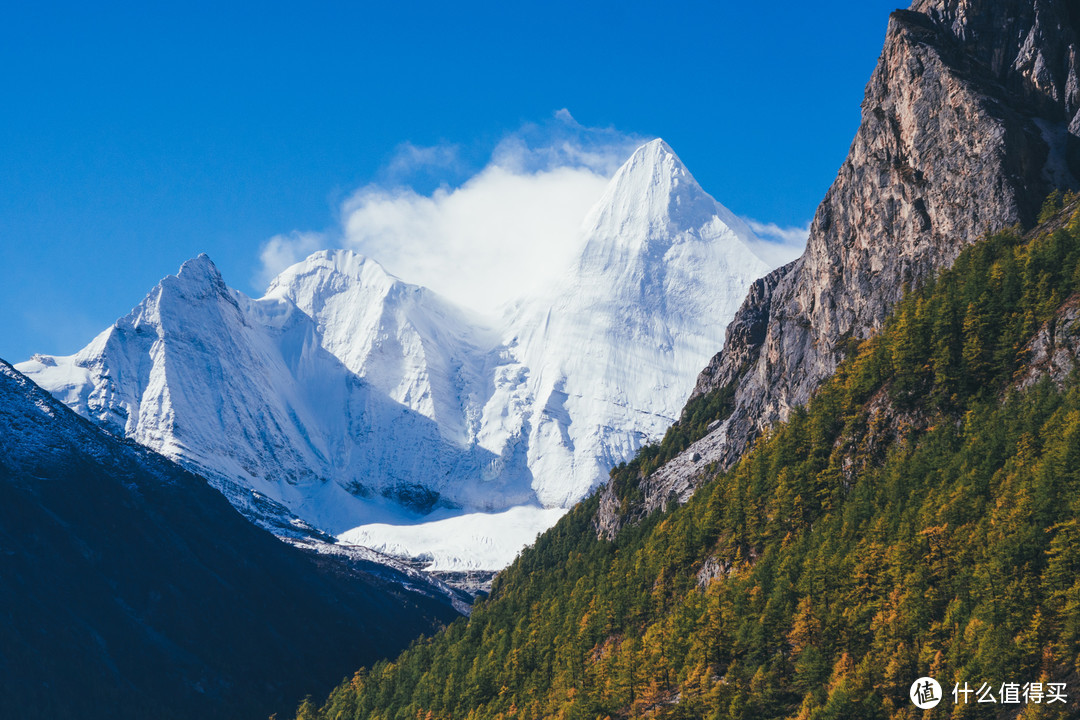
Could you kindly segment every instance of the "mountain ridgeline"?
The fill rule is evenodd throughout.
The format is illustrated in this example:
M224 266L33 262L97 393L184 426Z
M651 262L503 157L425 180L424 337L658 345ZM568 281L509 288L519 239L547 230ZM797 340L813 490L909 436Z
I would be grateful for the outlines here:
M762 437L731 470L715 470L688 502L650 515L608 540L592 531L599 495L580 504L496 579L491 596L435 638L418 641L394 662L380 662L339 686L320 709L305 701L297 718L715 718L923 718L908 701L908 686L927 673L951 689L954 683L1080 681L1080 206L1070 197L1070 207L1028 235L1000 232L963 251L953 267L904 298L876 336L851 346L848 357L810 402ZM1041 705L1023 717L1075 718L1080 706L1072 697L1066 704ZM996 717L995 710L971 704L952 717ZM948 702L929 716L944 717L953 710Z

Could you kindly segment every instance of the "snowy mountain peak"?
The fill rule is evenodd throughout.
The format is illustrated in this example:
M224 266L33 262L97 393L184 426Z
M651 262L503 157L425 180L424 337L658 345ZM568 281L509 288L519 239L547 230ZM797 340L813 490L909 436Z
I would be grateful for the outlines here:
M674 235L683 230L699 227L716 213L718 203L703 190L671 148L660 138L639 147L615 174L601 199L585 221L590 234L619 239L623 243L640 243L647 236L665 232Z
M265 298L286 299L294 303L306 313L314 317L320 314L329 301L344 292L362 292L367 303L386 297L393 287L405 283L389 274L378 262L350 250L323 250L315 253L286 269L270 282Z
M687 178L696 185L688 170L669 145L662 138L657 138L639 147L623 165L613 178L613 181L626 182L630 179L652 181L651 188L663 192L667 181L673 180L676 186L681 178Z
M731 268L742 283L745 272L756 277L770 269L752 250L758 240L746 224L703 190L668 144L659 138L639 147L617 171L602 196L586 218L583 229L586 240L571 276L571 282L583 282L596 293L603 287L621 288L651 308L677 286L685 289L685 283L702 287L722 282L702 274L703 268L714 268L726 279ZM563 288L559 293L565 297L572 295Z
M175 278L189 285L224 285L223 279L217 267L206 253L200 253L199 255L184 262L175 276L168 276L164 279Z
M215 275L219 275L218 271L214 263L206 253L199 253L197 256L186 261L180 266L180 272L188 271L193 273L198 272L206 272Z
M725 321L734 315L749 284L771 269L749 249L754 238L747 226L703 190L668 145L659 138L639 147L617 172L584 223L582 251L554 288L522 304L513 329L514 353L523 371L509 382L496 384L496 400L489 407L524 407L514 430L528 437L528 465L538 499L547 506L568 507L605 480L610 468L651 440L658 439L677 416L689 392L684 379L722 344Z
M388 289L391 285L403 282L390 274L376 261L351 250L320 250L286 269L270 282L266 295L272 297L288 295L299 286L320 287L324 289L340 288L344 284L360 283L367 286Z
M270 285L262 302L272 300L290 304L315 321L320 346L374 388L421 415L437 422L444 439L466 446L475 434L476 419L469 420L461 398L470 392L475 372L465 367L484 352L478 345L493 346L498 340L488 337L490 331L433 291L400 280L370 258L348 250L319 251L282 272Z
M192 301L203 301L221 298L231 305L235 305L232 295L217 267L207 254L203 253L183 263L176 274L164 277L142 303L132 313L144 316L149 312L169 312L168 308L175 308L183 314L182 305Z

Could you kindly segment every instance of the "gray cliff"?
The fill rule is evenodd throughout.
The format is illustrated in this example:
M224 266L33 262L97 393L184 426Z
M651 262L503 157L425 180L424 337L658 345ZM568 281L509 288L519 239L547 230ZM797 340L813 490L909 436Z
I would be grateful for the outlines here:
M1044 198L1054 188L1077 188L1080 171L1080 4L1063 0L916 0L910 9L891 14L882 55L866 89L860 126L844 163L816 213L804 256L755 283L727 332L726 345L699 375L694 397L733 383L736 403L730 416L694 445L642 482L644 506L622 508L611 487L604 488L596 524L600 535L611 537L626 520L688 497L705 477L705 467L729 468L767 427L786 418L793 407L806 403L816 388L833 373L853 338L865 338L879 328L908 285L915 286L955 260L961 249L989 232L1017 224L1031 226Z

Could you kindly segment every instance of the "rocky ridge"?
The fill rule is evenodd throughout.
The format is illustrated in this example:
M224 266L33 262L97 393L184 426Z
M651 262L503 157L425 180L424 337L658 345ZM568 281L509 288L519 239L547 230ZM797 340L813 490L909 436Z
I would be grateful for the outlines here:
M755 283L728 330L724 348L699 375L694 397L734 384L734 411L710 433L643 482L644 504L627 512L608 486L596 522L599 534L611 537L626 519L686 499L703 480L705 466L730 467L757 436L804 403L839 364L851 340L864 338L878 329L907 286L917 285L954 261L961 249L986 233L1014 225L1031 225L1044 197L1054 188L1076 188L1080 171L1080 11L1063 0L917 0L910 9L891 14L882 55L866 89L861 123L846 159L814 218L805 255Z

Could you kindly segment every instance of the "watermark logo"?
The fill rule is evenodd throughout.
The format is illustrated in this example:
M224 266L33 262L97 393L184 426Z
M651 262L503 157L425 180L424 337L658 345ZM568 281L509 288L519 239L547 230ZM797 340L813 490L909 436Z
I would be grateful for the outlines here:
M921 709L930 709L935 707L941 702L942 696L942 690L940 684L932 678L928 677L921 677L912 684L910 690L910 696L912 703Z
M1025 683L1007 682L996 685L983 681L976 686L966 681L962 683L957 682L952 689L952 701L955 705L978 704L994 704L1007 705L1068 703L1068 689L1066 683L1052 682L1031 682ZM912 703L917 707L924 710L931 709L940 704L943 698L942 688L937 681L929 677L921 677L910 686L909 695Z
M962 688L958 682L952 691L955 704L968 704L969 702L1003 704L1042 704L1067 703L1067 683L1053 683L1033 682L1021 684L1014 682L1001 683L995 696L995 688L984 681L977 690L965 681Z

